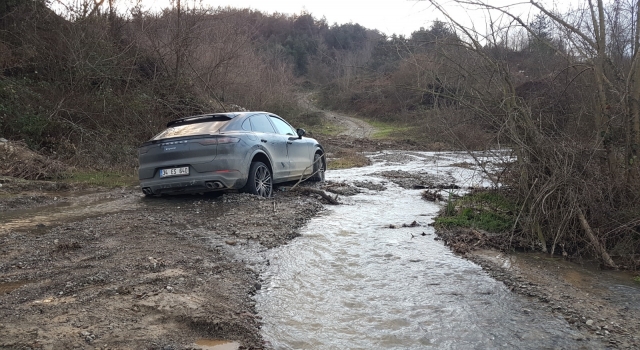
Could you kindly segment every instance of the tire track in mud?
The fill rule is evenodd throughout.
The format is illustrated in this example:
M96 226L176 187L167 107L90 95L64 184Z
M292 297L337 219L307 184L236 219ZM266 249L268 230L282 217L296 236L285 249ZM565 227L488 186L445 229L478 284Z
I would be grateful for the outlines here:
M84 193L58 192L51 199L33 200L4 197L0 200L8 210L0 211L0 349L44 348L59 349L84 348L170 348L174 349L197 348L214 340L254 349L265 348L260 334L260 323L252 296L260 286L256 268L237 258L235 250L243 251L255 246L264 249L290 242L307 220L323 209L317 199L282 194L268 200L251 195L232 193L219 196L176 196L144 199L138 188L100 192L88 191ZM19 208L11 209L12 203L22 203Z
M72 196L67 198L61 199L56 203L40 207L13 211L0 216L0 235L6 234L12 231L36 228L37 229L42 229L49 226L61 224L95 216L99 216L124 211L139 209L140 199L136 196L130 196L110 194L87 194L89 195Z

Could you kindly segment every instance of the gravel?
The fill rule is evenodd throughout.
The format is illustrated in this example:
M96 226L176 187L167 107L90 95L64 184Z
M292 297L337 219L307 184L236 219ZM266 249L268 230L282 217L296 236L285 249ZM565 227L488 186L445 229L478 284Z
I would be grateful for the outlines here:
M185 196L144 198L136 188L88 193L59 192L37 201L20 192L0 199L0 207L8 208L7 215L0 217L0 348L107 348L190 349L200 339L216 339L237 341L247 348L264 348L259 329L260 323L252 296L261 286L256 269L239 260L218 242L233 244L235 249L257 246L265 249L286 243L298 235L298 229L324 208L316 198L278 192L275 198L265 199L250 195L234 193L217 196ZM64 198L65 205L57 205L54 198Z

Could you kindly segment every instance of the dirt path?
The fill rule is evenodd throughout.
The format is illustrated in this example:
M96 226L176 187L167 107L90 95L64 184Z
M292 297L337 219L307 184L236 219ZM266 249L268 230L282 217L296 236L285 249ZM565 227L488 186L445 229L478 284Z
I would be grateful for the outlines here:
M5 205L0 213L0 349L200 349L202 345L226 340L231 348L264 348L260 334L260 320L251 297L260 286L258 272L236 257L232 250L259 243L262 249L283 244L297 235L297 229L323 208L315 198L278 193L276 197L268 200L244 194L230 194L219 197L195 196L144 198L137 188L102 192L93 190L85 194L61 192L47 196L37 192L23 192L0 198Z
M316 107L311 93L299 94L298 98L299 104L304 108L310 112L319 113L332 124L337 126L344 131L338 132L338 136L349 136L358 139L364 139L369 138L376 132L376 128L372 126L367 122L357 118L346 116L346 115L331 111L323 110Z

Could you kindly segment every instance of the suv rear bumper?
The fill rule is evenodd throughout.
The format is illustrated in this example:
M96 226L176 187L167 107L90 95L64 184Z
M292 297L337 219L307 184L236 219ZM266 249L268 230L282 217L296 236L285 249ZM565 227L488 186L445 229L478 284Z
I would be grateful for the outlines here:
M247 177L239 171L234 170L232 171L201 173L193 172L189 175L164 178L160 178L157 174L155 178L149 179L141 180L140 185L144 193L148 195L191 193L207 192L230 189L241 189L246 183Z

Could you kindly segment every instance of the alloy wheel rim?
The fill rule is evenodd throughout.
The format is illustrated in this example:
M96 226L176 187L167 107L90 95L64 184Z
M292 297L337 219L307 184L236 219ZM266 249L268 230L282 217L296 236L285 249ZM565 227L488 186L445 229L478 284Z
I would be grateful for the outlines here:
M270 172L266 166L261 166L256 169L255 180L255 187L258 194L263 197L269 197L271 192L272 187L271 178Z

